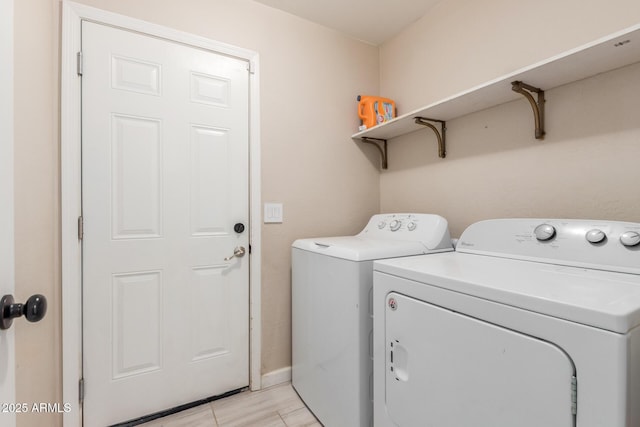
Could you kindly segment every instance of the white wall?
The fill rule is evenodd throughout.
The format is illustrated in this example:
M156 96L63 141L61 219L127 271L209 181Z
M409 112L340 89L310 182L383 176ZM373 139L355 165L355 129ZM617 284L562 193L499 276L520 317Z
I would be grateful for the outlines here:
M640 109L640 69L637 65L546 91L546 136L544 141L534 140L532 110L524 98L447 122L447 158L437 158L435 137L429 131L419 131L389 142L390 168L381 175L381 211L422 211L439 213L449 219L452 233L458 236L469 224L482 219L500 217L569 217L640 221L639 168L633 165L640 156L640 123L637 113ZM439 4L427 15L381 48L381 95L395 99L402 113L438 100L640 22L640 2L624 0L613 5L604 1L568 1L448 0Z

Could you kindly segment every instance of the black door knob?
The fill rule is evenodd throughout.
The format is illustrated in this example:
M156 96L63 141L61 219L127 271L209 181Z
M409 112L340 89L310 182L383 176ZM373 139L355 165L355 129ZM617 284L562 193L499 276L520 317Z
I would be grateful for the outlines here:
M14 299L12 295L4 295L0 301L0 309L1 313L0 322L0 329L7 329L12 326L13 319L24 315L29 322L36 322L41 320L45 316L47 308L47 302L45 297L39 294L35 294L28 299L25 304L15 303Z

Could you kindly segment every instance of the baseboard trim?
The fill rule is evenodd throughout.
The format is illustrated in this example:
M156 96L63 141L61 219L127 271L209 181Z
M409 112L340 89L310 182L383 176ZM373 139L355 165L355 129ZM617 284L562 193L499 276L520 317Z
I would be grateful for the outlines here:
M291 367L289 366L287 367L281 368L267 373L262 375L261 382L261 388L264 389L276 385L292 381L291 380Z

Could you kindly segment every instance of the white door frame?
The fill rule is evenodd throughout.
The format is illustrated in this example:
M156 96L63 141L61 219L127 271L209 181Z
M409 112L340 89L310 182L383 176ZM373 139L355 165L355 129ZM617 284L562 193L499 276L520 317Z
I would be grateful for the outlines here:
M61 60L61 179L62 249L62 314L63 352L63 401L72 404L73 411L64 414L64 426L80 426L82 422L79 400L79 382L82 372L82 353L81 242L78 238L78 218L81 214L81 81L77 73L77 54L81 49L81 21L87 20L138 32L231 56L249 61L251 68L249 87L249 111L250 237L251 250L249 288L250 300L249 369L251 390L261 389L261 270L260 160L259 83L259 57L258 53L158 25L65 0L63 4Z
M0 164L0 237L0 296L14 291L14 169L14 153L13 149L14 139L14 116L13 112L14 88L13 54L14 50L14 0L1 0L0 5ZM15 403L15 339L14 334L15 328L0 332L0 402ZM4 425L11 427L15 426L16 421L15 414L4 412L1 416Z

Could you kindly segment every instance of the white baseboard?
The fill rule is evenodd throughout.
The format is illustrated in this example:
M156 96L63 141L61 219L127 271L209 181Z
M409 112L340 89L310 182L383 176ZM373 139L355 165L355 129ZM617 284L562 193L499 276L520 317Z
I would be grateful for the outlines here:
M261 388L264 389L276 385L292 381L291 380L291 367L289 366L272 371L262 375L261 382Z

